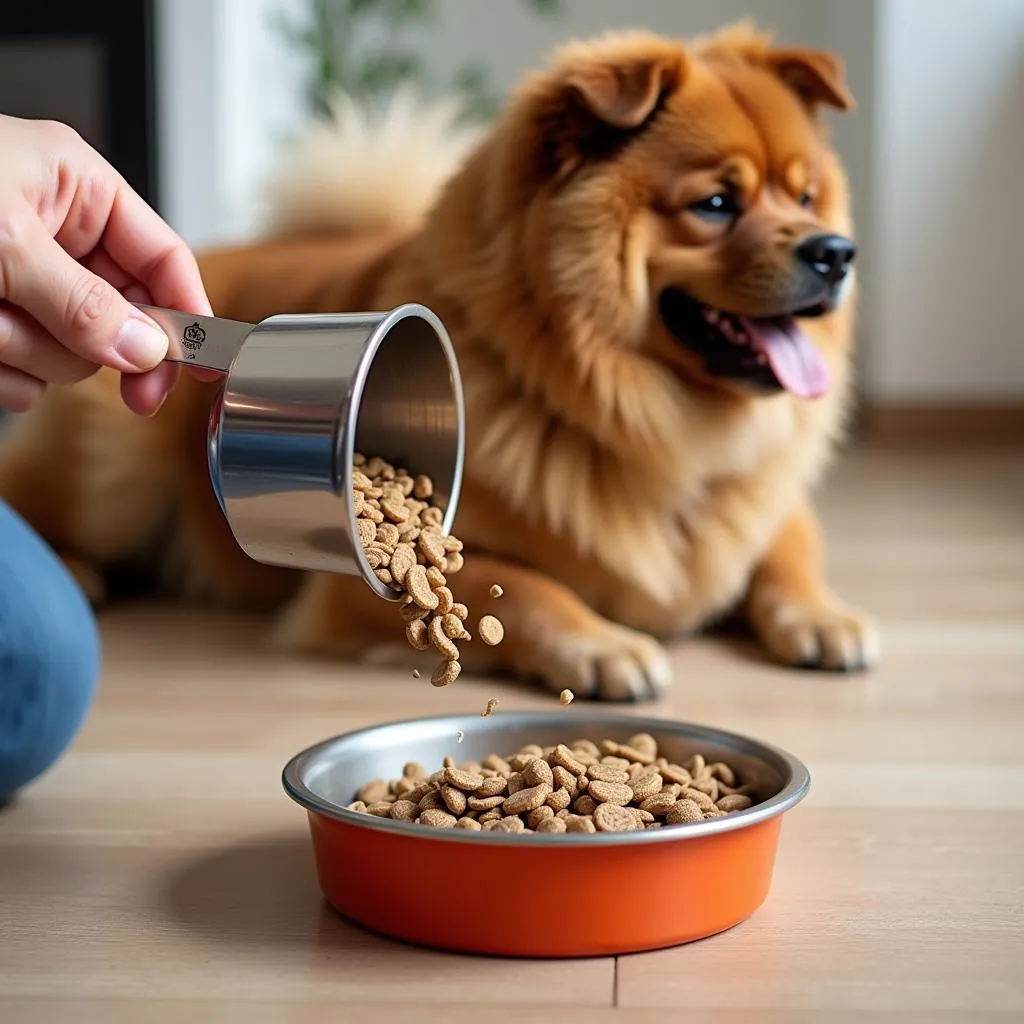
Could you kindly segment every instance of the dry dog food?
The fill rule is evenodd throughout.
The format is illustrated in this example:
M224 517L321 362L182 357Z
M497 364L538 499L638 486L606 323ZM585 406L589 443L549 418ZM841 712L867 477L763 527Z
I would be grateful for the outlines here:
M529 744L508 758L491 753L479 763L456 764L449 756L441 769L429 775L418 763L406 764L401 780L373 780L360 789L349 810L435 827L520 833L625 832L695 823L745 810L755 803L753 785L744 782L737 770L724 762L708 762L697 752L683 764L675 764L660 755L654 737L640 733L622 744L606 739L599 744L583 739L547 748Z
M574 699L574 693L569 689L563 689L559 696L560 703L563 705L569 705Z
M481 717L489 717L497 707L499 703L498 699L492 698L487 701L486 706L483 712L481 712Z
M457 680L461 669L458 641L469 641L473 638L465 626L469 613L467 606L456 601L448 579L464 567L463 545L455 536L442 534L443 510L430 502L434 494L432 479L424 475L412 477L406 470L392 466L378 456L370 459L356 452L352 482L354 508L359 538L368 563L381 583L406 596L399 607L407 641L415 651L437 650L442 659L430 677L434 686L445 686ZM504 627L495 616L484 615L477 629L483 642L494 646L504 638ZM502 589L496 585L491 590L492 595Z

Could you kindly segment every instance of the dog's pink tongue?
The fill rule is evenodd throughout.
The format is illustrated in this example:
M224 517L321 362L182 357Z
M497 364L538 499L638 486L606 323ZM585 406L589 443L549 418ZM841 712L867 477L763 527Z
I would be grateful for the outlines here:
M813 342L801 329L792 317L773 318L742 318L742 323L755 347L764 354L781 385L790 392L805 398L818 398L826 392L830 384L831 376L829 368Z

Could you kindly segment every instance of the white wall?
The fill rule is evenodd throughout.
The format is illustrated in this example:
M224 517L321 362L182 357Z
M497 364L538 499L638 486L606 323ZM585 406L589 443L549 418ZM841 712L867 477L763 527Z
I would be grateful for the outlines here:
M859 107L854 115L834 119L836 141L850 171L861 250L860 375L869 398L890 401L1024 399L1024 332L1017 328L1015 263L1024 233L1024 193L1017 181L1024 154L1024 0L632 0L567 0L568 15L554 22L536 18L515 0L439 0L439 18L422 39L434 72L445 81L465 60L485 63L496 87L504 91L529 67L543 63L555 42L619 26L641 26L679 36L705 32L740 17L753 17L785 43L827 47L842 53ZM303 0L159 0L163 211L193 246L247 236L257 225L259 186L301 113L301 64L268 27L272 9L304 10ZM487 24L498 13L500 32Z
M1024 2L1020 0L883 0L878 6L877 146L874 179L875 294L868 382L873 396L885 401L1024 399L1024 113Z

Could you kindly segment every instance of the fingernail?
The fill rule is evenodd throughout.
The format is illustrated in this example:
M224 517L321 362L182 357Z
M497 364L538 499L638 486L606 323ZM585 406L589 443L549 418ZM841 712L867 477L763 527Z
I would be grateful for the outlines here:
M131 365L140 370L149 370L159 364L166 355L169 341L165 334L154 326L137 318L131 317L126 320L118 334L115 346L117 353Z

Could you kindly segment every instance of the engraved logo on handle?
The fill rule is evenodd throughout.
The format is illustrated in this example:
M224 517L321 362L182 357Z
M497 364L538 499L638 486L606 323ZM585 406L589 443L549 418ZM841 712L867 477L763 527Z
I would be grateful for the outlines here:
M185 328L182 337L182 344L187 351L186 360L195 360L197 352L201 349L206 337L206 331L195 322Z

